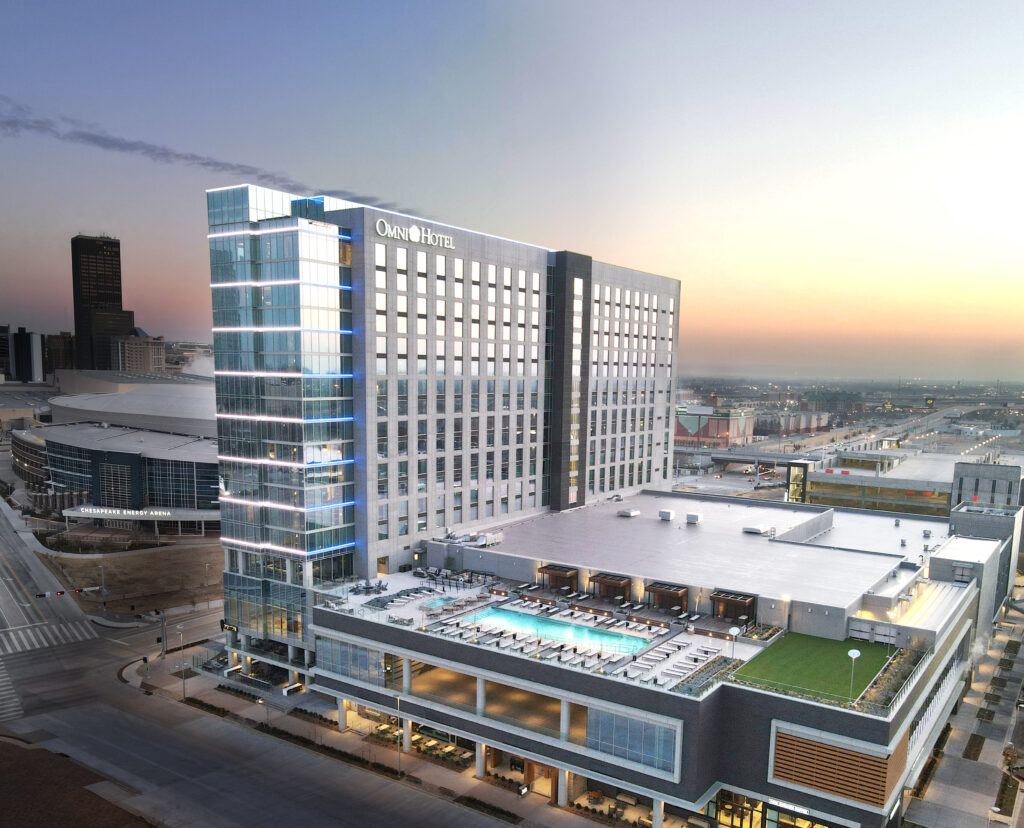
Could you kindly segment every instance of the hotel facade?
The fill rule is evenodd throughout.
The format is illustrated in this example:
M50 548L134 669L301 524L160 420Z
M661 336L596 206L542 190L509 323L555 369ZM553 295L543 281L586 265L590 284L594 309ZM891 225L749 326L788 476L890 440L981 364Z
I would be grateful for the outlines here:
M566 807L590 808L630 824L754 828L898 825L905 798L970 676L976 647L987 643L1012 583L1021 526L1020 509L957 516L956 531L939 518L874 514L808 505L694 497L664 492L672 441L671 376L679 285L671 280L326 197L306 199L246 185L209 192L227 657L219 672L268 698L298 690L336 700L340 727L356 730Z

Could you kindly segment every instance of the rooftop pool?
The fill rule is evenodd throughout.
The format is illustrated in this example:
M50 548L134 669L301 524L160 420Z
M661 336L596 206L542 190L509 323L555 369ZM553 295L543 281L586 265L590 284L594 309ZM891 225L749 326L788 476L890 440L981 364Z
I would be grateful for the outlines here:
M456 596L446 596L431 599L425 602L422 606L425 608L433 608L440 607L452 601L456 600Z
M535 616L498 607L489 607L471 614L465 620L480 624L492 624L516 633L522 633L567 644L588 648L598 648L604 651L630 654L635 653L649 644L649 640L643 637L590 627L557 619Z

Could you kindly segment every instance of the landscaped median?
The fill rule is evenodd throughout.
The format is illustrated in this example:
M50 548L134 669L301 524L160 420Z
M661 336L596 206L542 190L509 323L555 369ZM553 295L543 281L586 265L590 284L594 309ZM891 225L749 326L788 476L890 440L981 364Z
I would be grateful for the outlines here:
M891 650L884 644L849 639L840 641L790 632L766 648L733 674L738 682L756 685L786 693L790 692L840 703L857 699L875 678L888 660ZM848 654L851 649L859 650L860 655L853 664L853 683L851 696L851 659Z

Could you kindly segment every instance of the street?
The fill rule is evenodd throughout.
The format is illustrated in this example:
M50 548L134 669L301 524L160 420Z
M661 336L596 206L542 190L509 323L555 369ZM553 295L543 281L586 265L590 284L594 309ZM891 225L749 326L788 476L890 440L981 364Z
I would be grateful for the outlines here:
M63 753L117 783L119 801L126 807L158 823L172 826L274 825L278 824L388 826L401 822L423 825L458 824L472 828L495 825L497 821L403 784L314 753L156 695L148 696L118 679L118 670L145 654L158 659L160 624L108 630L89 623L69 597L35 599L35 593L58 590L60 586L0 515L0 610L3 614L0 636L16 636L21 648L0 652L0 728L54 752ZM219 608L168 617L168 646L177 646L179 629L185 644L219 634ZM38 646L27 647L24 632L83 625L92 634L69 641L51 634L38 639ZM0 799L17 796L0 778Z

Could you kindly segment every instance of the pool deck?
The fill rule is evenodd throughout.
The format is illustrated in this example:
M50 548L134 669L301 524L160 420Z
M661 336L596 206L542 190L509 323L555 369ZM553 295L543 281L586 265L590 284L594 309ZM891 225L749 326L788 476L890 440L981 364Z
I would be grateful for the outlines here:
M668 691L719 657L747 661L762 651L764 645L725 639L719 629L692 629L673 612L647 607L624 609L611 601L578 594L572 599L562 593L536 589L494 578L475 578L468 583L452 580L442 583L404 573L387 577L387 589L381 593L355 595L348 590L332 590L332 595L323 594L319 604L372 621L411 627L416 631L475 646L492 646L514 656L546 660L559 667L602 675L611 680L647 685ZM528 618L581 628L580 640L561 635L553 624L548 636L534 635L520 623L501 624L503 616L478 618L481 609L496 608ZM620 652L615 636L630 636L643 642L635 652ZM426 606L442 597L455 598L441 606Z

